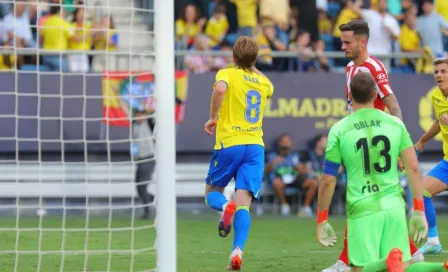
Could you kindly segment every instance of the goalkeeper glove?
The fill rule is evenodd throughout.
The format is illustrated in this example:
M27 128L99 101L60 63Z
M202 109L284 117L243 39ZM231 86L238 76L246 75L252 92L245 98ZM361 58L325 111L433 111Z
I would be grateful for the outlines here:
M411 217L409 222L409 226L410 234L413 238L415 242L419 243L427 236L428 228L427 222L424 211L424 207L423 200L418 200L414 199L414 211Z
M332 246L334 246L337 240L337 238L335 232L331 226L328 221L328 210L322 212L318 210L317 223L317 236L319 243L325 247Z

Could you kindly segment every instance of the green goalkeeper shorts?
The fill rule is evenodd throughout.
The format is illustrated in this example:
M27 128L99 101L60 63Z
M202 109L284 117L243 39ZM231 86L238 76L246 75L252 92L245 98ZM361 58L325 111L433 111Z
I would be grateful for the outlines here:
M387 257L390 251L394 248L399 248L403 254L403 262L411 259L406 213L404 207L401 207L378 212L357 218L352 219L348 219L348 223L347 237L349 261L352 266L358 266L362 267L372 262L380 260Z

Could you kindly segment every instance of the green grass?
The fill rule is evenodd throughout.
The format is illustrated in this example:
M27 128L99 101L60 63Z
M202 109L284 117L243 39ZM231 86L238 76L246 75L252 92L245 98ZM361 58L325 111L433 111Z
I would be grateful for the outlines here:
M84 228L86 224L84 217L68 217L65 224L66 233L61 232L62 218L44 217L41 225L43 232L32 228L39 228L39 219L31 217L20 218L19 226L22 232L17 233L14 229L16 225L15 218L2 218L0 225L0 271L13 271L16 260L15 248L16 244L16 235L18 235L18 250L23 253L17 256L18 264L17 271L24 272L37 271L40 258L40 271L45 272L60 271L63 264L63 271L106 271L109 266L109 271L140 271L155 268L155 251L146 249L153 247L155 240L155 232L153 228L143 228L133 232L125 228L131 227L131 220L122 216L113 218L111 226L115 231L111 233L107 232L109 218L92 216L87 224L90 230L97 230L89 232L87 237L86 232L76 228ZM325 249L318 244L315 237L315 223L314 219L285 218L269 216L258 217L254 216L249 239L245 249L243 271L320 271L335 262L341 247L345 218L332 218L331 222L338 234L339 242L335 248ZM178 255L178 272L208 272L225 271L232 244L232 235L224 239L217 235L217 215L193 215L186 219L183 215L178 221L177 229ZM439 217L439 224L443 244L448 245L448 238L443 231L448 225L448 217ZM427 258L428 261L441 261L448 257L443 252L441 256ZM153 223L146 221L135 221L134 227L143 227ZM85 250L100 250L100 253L89 253L85 270L84 270L86 258ZM62 255L53 251L60 251L63 245L68 254ZM131 248L137 251L132 257L129 252ZM35 253L39 248L43 254L39 255ZM108 249L118 251L109 254ZM4 228L14 228L10 232ZM109 236L112 240L109 246Z

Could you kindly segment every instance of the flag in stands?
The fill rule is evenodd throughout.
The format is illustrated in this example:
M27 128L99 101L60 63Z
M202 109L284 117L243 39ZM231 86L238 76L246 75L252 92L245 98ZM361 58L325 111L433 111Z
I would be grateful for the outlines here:
M108 72L103 75L102 83L103 97L103 122L112 126L119 126L128 127L130 124L129 120L122 108L119 101L123 101L130 109L137 110L145 110L150 114L154 112L155 106L155 92L154 75L150 74L132 74L120 72ZM176 106L175 111L176 123L181 123L183 119L184 113L185 102L188 94L187 89L188 86L187 73L183 71L178 71L175 75L176 80L175 84L176 100Z

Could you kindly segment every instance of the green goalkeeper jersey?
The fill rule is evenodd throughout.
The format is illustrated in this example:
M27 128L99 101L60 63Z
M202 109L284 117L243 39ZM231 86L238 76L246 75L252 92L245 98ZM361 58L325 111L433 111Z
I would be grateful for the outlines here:
M402 195L397 164L400 153L405 149L413 146L412 140L402 121L395 117L376 109L366 108L357 111L342 119L333 126L329 133L325 158L327 162L335 164L343 164L348 175L347 188L347 217L355 218L379 211L401 207L405 205Z

